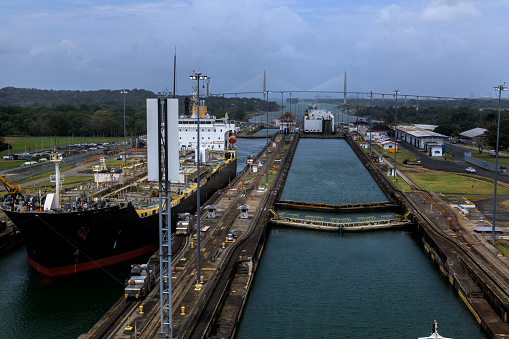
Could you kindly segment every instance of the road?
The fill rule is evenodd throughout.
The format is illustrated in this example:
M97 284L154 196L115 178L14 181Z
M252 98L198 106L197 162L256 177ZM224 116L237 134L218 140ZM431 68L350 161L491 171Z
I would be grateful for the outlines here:
M483 176L484 177L494 179L495 173L473 165L463 160L463 154L455 153L452 159L447 158L447 160L435 160L422 151L408 144L401 144L401 147L416 155L420 159L422 166L429 169L436 170L459 173L468 173L464 170L468 167L474 167L476 171L475 175ZM509 174L499 172L496 179L505 183L509 183Z
M468 173L464 170L470 166L476 168L476 175L488 178L494 179L495 173L473 165L463 160L463 154L459 153L455 153L452 159L442 160L438 160L434 159L418 149L410 145L403 143L401 147L416 155L419 159L423 167L428 169L448 172L461 173ZM505 210L501 205L502 202L509 200L509 195L501 195L497 193L496 222L505 222L509 223L509 211ZM486 217L486 219L492 222L493 216L493 198L472 201L476 206ZM499 172L497 176L497 180L505 183L509 183L509 174ZM472 194L476 194L476 192L472 192Z

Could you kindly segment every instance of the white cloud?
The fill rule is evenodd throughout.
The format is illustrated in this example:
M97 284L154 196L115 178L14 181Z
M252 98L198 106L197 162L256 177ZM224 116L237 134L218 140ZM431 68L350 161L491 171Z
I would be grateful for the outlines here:
M458 78L474 78L479 72L476 67L500 79L497 55L507 55L509 48L497 40L509 30L504 13L509 12L509 6L506 1L414 0L323 0L311 2L306 0L260 0L254 1L232 0L161 0L149 1L131 0L102 2L98 0L46 2L26 0L25 5L17 7L11 6L0 22L0 60L5 67L0 82L0 86L55 88L144 88L157 91L171 83L173 50L177 46L178 92L187 93L191 90L188 76L194 68L213 76L212 84L216 94L238 86L266 71L273 76L304 90L322 83L336 91L341 84L328 82L345 71L359 79L358 83L368 83L377 91L392 90L398 87L426 94L443 89L426 87L435 80L445 91L457 90L459 81L469 92L468 82ZM285 90L273 86L267 84L273 90Z
M477 16L481 14L474 6L479 3L479 1L473 0L432 0L423 10L421 14L422 19L426 21L453 21L459 18L467 16Z

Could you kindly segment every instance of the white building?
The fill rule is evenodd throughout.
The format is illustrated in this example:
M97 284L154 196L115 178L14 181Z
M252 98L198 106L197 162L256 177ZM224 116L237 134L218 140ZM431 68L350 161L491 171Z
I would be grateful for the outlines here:
M439 144L432 143L428 143L426 148L427 150L428 155L434 157L442 157L443 155L443 149L444 149L443 145Z
M395 145L394 141L384 141L380 143L380 147L381 146L383 150L388 150L395 147ZM396 142L396 151L398 147L397 145L398 145Z
M420 128L413 126L397 126L397 130L396 132L397 138L416 147L429 153L429 149L430 145L440 145L441 148L444 145L445 141L449 139L450 137L425 129Z

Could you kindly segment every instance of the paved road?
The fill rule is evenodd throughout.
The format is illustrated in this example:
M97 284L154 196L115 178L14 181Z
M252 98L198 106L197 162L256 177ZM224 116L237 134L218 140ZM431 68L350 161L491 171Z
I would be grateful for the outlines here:
M476 175L494 179L494 173L485 169L477 167L463 160L463 153L456 153L452 159L442 160L436 160L411 145L404 144L400 146L406 149L419 157L420 160L423 167L434 170L438 170L459 173L466 173L465 168L470 166L476 169ZM493 198L488 198L488 199L472 201L476 206L485 216L485 218L491 222L493 218ZM509 223L509 212L504 209L501 205L501 203L509 199L509 195L501 195L497 194L497 198L496 223L500 222ZM505 183L509 183L509 174L505 173L498 173L497 180Z
M473 167L477 170L475 174L481 176L489 178L494 179L495 173L479 167L473 165L463 160L463 154L456 153L452 159L442 160L436 160L429 156L425 153L418 149L410 145L406 144L402 144L401 147L404 148L419 157L420 160L423 167L434 170L438 170L450 172L461 173L468 173L464 170L468 167ZM505 183L509 183L509 173L501 173L499 172L497 176L497 180Z

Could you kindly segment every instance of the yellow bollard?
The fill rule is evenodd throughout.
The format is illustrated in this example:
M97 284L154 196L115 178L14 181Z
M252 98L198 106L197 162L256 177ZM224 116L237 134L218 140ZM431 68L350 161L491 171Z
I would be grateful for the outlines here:
M144 314L143 310L143 306L139 306L140 311L139 312L140 315Z
M225 243L223 241L222 246L223 250L225 247Z
M204 283L203 279L203 275L201 275L200 278L200 283L203 284Z
M191 248L194 248L194 243L195 242L191 241Z
M183 305L181 308L181 315L185 315L185 308Z

